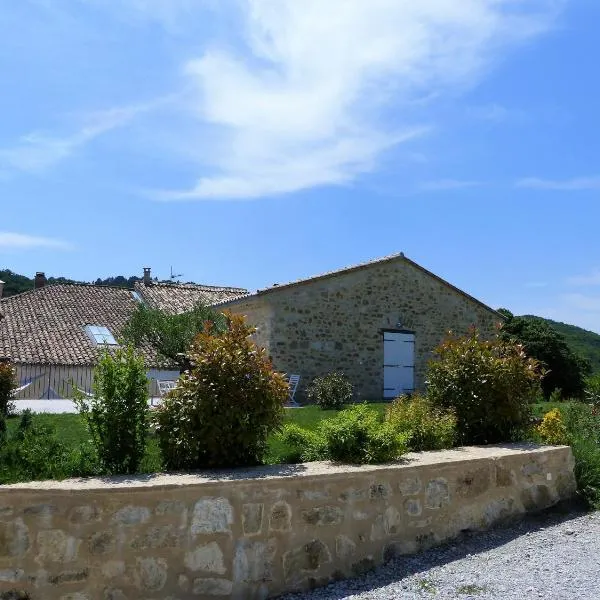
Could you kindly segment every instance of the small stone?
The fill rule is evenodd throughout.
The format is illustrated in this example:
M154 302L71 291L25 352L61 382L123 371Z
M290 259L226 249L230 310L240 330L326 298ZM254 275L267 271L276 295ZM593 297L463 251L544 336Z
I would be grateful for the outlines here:
M126 567L124 561L118 560L111 560L103 564L101 569L103 578L108 579L113 579L117 577L121 576L125 573Z
M101 517L102 511L99 507L90 505L83 505L81 506L77 506L72 508L69 514L69 522L75 525L84 524L93 521L98 521Z
M224 574L226 570L221 549L216 542L211 542L203 546L199 546L195 550L185 553L184 563L187 568L192 571L203 571L220 574Z
M208 596L230 596L232 592L233 586L231 581L225 579L205 578L199 578L194 580L193 585L193 593L197 595Z
M417 498L408 498L404 503L404 509L407 515L412 516L410 517L420 516L422 512L421 501Z
M88 549L91 555L100 555L109 553L113 551L115 547L115 539L113 533L110 531L102 531L93 534L88 541Z
M438 478L429 481L426 487L426 493L425 504L428 509L438 509L450 503L448 484L446 480L442 478Z
M421 490L421 486L422 486L420 478L417 476L408 477L399 483L399 490L402 495L413 495L418 494Z
M283 559L284 574L287 581L292 578L301 578L303 573L316 571L323 564L332 562L331 555L327 545L320 540L314 540L302 546L296 548L284 554Z
M78 570L64 571L57 574L48 578L48 582L54 585L60 585L66 583L72 583L84 581L88 579L89 573L89 569L87 568Z
M336 525L342 523L344 518L344 514L340 508L336 506L325 506L304 510L302 512L302 518L307 524L320 526L327 525Z
M260 533L262 529L264 506L262 503L250 503L248 504L244 504L242 510L242 518L243 530L245 535L255 535Z
M10 568L8 569L0 570L0 582L14 583L20 581L24 578L24 570L17 568Z
M353 540L348 537L344 535L340 535L336 537L335 543L336 555L340 558L344 560L355 554L356 550L356 545Z
M115 513L113 520L124 525L135 525L147 522L150 517L150 513L149 509L145 507L128 505Z

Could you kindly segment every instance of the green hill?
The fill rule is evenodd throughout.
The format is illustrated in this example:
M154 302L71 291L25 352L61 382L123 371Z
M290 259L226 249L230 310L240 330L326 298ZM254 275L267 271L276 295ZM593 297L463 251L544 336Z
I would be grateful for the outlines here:
M535 316L531 315L525 315L525 317L539 319L545 321L563 336L572 349L583 357L589 359L594 373L600 373L600 335L577 326Z

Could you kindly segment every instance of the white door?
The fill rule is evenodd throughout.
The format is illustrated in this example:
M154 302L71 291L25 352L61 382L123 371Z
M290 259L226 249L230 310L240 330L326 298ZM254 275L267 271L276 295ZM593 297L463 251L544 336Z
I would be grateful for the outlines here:
M384 332L384 398L389 399L394 398L402 394L414 391L414 359L415 337L412 333L393 332Z

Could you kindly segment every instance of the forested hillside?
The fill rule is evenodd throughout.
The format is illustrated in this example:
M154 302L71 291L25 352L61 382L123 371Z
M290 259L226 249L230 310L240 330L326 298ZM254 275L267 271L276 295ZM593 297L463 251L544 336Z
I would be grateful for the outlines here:
M531 315L525 315L529 318L540 319L545 321L563 336L571 348L583 357L589 359L594 373L600 373L600 335L577 326L535 316Z

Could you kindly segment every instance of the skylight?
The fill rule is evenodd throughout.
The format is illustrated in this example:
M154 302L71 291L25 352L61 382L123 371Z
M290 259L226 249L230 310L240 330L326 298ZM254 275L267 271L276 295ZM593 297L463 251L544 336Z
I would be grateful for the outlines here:
M118 345L114 337L108 328L103 326L87 325L86 327L86 331L91 339L98 345L105 345L103 344L114 346Z

